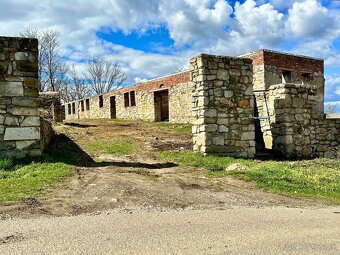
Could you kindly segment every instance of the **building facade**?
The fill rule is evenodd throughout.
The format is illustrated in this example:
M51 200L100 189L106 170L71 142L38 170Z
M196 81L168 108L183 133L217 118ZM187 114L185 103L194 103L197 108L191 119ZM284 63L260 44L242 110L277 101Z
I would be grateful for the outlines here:
M258 150L271 150L278 155L291 158L330 157L340 157L340 119L326 119L323 111L324 99L324 60L309 57L289 54L267 50L260 50L238 57L218 56L203 54L191 59L189 71L181 72L140 83L109 93L73 102L69 102L64 105L66 119L96 119L100 118L139 119L154 121L166 121L193 124L193 130L194 150L209 154L218 154L242 157L253 158Z

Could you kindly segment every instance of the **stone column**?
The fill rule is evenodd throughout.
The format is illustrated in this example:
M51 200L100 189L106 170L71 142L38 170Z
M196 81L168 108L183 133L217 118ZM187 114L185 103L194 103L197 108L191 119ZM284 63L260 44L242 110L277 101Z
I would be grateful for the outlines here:
M206 154L215 154L226 155L236 157L253 158L255 154L255 129L253 117L254 112L253 91L252 81L253 77L252 60L248 59L220 56L216 56L203 54L190 60L190 71L191 79L194 83L193 98L193 113L194 117L193 126L193 135L194 151L198 151Z
M38 52L38 41L34 39L14 38L6 37L0 37L0 153L11 156L20 157L27 155L41 155L40 142L40 119L38 111L38 62L37 58Z

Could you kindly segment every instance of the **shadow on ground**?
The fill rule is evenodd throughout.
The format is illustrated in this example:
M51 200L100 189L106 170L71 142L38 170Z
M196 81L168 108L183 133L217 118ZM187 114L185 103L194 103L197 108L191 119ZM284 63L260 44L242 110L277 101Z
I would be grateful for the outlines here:
M156 163L152 164L139 162L115 161L111 162L97 162L71 139L67 136L63 134L59 134L55 136L54 140L47 149L43 156L43 160L49 162L60 162L77 166L82 167L103 167L107 166L122 167L140 168L151 169L158 169L169 168L179 166L176 164L168 162L164 163Z
M81 128L96 127L97 127L97 125L81 124L79 123L67 122L62 123L67 126L77 127Z

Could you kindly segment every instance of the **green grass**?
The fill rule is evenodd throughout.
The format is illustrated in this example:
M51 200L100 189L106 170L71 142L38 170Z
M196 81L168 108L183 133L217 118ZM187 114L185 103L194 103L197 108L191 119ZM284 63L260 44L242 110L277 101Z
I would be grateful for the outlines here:
M61 163L31 163L25 166L16 165L15 162L9 159L0 159L0 204L17 201L25 198L42 196L43 191L52 186L65 177L72 175L74 168L75 167ZM11 161L11 168L3 168L3 165L7 165L6 161Z
M119 155L123 155L132 154L138 151L138 149L137 145L135 141L127 138L118 138L114 139L110 139L109 141L104 141L100 140L96 141L80 141L79 143L85 150L86 151L90 153L102 153Z
M173 133L180 134L191 134L192 129L192 125L190 124L183 124L164 122L148 122L148 124L161 131L164 130L169 131Z
M255 182L258 187L272 192L286 195L313 198L320 198L340 204L340 160L321 159L298 161L264 161L237 159L226 157L206 156L196 153L188 152L166 151L161 153L161 158L170 161L187 166L207 168L207 175L213 178L229 175L242 180ZM234 163L238 163L249 166L248 170L223 171L225 168Z

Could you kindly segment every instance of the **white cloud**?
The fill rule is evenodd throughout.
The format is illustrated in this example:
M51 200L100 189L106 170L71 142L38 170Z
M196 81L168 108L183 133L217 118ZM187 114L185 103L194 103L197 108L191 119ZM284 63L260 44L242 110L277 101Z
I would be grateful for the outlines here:
M177 46L182 46L199 40L208 41L213 38L216 38L225 34L224 28L229 22L229 17L232 12L231 6L225 0L217 0L214 4L212 8L210 8L211 0L199 1L192 1L188 0L182 1L175 0L173 4L168 8L167 4L162 4L161 9L166 23L169 29L171 37L175 40Z
M256 6L256 2L252 0L247 0L244 4L236 3L234 12L238 25L235 30L243 37L247 37L248 41L251 38L254 43L254 39L259 43L276 44L282 40L285 35L284 28L284 14L280 13L269 3L258 6Z
M315 0L304 0L306 1L294 3L292 7L289 11L287 23L287 27L291 30L294 35L300 38L316 37L320 37L325 35L331 31L334 26L334 19L330 15L328 9L322 6L321 3Z
M339 101L340 99L340 74L338 73L339 74L335 74L328 76L326 76L326 84L325 88L326 100L324 101Z
M110 57L121 62L124 69L129 73L130 80L156 77L174 71L180 66L187 66L188 59L201 52L205 52L214 54L237 55L262 48L267 48L292 52L324 58L327 65L340 66L340 52L339 45L334 45L334 41L340 37L340 11L323 7L320 1L312 0L297 0L293 1L265 0L258 1L248 0L242 4L238 3L233 10L227 0L145 0L141 1L131 0L72 0L58 1L42 0L38 1L16 0L1 0L0 5L0 35L15 35L26 26L36 27L40 29L49 28L54 28L60 31L62 45L64 49L65 56L78 62L90 55L102 55ZM111 42L105 41L97 37L97 31L116 31L120 30L127 34L133 31L142 34L149 29L156 29L160 27L168 29L171 37L175 42L176 47L166 50L167 54L159 53L148 53ZM285 44L289 44L289 48L281 47ZM78 64L80 70L83 64Z

